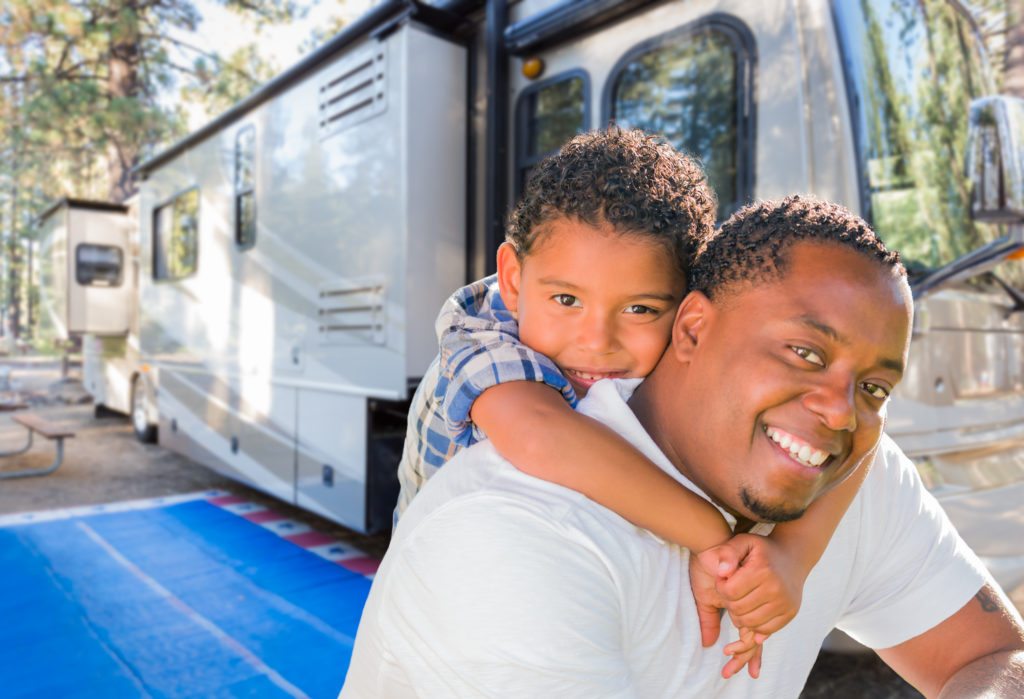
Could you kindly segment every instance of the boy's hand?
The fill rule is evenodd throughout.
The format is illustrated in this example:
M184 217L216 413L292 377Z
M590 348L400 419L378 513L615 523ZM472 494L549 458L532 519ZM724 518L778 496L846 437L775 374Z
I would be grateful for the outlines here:
M723 547L714 547L698 555L691 555L689 565L691 585L697 609L702 645L707 648L716 642L720 633L721 610L725 607L725 602L717 588L718 584L727 576L733 574L737 569L739 558L732 549L719 550ZM751 677L756 678L760 675L762 646L754 632L745 628L739 628L740 639L724 647L725 654L732 656L723 669L722 676L727 679L737 673L746 665Z
M733 552L728 552L729 560L721 560L717 550L722 547L713 547L699 554L691 553L689 561L689 577L698 615L702 646L709 647L719 639L721 624L721 613L725 606L725 602L717 588L720 577L728 575L735 571L736 565L732 562Z
M746 628L739 628L740 640L726 645L722 652L732 656L721 671L723 678L728 679L740 671L746 665L751 678L757 679L760 675L763 644L757 641L754 632Z
M755 632L755 639L759 644L770 634L777 632L792 620L799 610L806 573L788 555L783 547L766 537L748 534L738 534L724 544L702 553L717 558L719 566L724 569L735 564L734 572L718 577L716 588L735 626L748 628Z

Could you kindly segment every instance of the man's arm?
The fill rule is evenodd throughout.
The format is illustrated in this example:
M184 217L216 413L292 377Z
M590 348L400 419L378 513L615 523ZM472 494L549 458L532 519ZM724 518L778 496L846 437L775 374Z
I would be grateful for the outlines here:
M927 697L939 697L951 699L969 699L973 697L1024 697L1024 629L1016 612L1008 609L1003 597L990 585L984 585L972 599L957 612L933 628L899 645L877 651L880 657L899 674Z

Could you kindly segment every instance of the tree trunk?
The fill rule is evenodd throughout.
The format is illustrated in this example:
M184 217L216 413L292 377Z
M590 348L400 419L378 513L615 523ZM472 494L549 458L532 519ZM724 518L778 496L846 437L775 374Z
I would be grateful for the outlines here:
M112 33L108 66L108 95L112 103L120 103L119 113L124 117L120 121L131 118L131 113L142 92L139 76L140 48L139 23L138 17L139 9L134 1L129 0L113 10L117 14L116 31ZM126 134L138 133L138 129L121 128L110 134L107 149L110 188L109 193L111 201L122 202L132 195L136 190L131 170L137 163L140 145L125 138Z

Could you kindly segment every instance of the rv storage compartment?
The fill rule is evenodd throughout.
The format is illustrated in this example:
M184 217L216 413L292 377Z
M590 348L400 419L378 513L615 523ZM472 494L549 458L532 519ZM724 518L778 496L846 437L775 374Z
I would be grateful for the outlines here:
M39 260L45 321L57 337L65 339L74 334L123 335L128 332L130 313L135 293L134 277L130 272L129 236L133 225L126 206L107 203L65 199L52 206L42 215Z

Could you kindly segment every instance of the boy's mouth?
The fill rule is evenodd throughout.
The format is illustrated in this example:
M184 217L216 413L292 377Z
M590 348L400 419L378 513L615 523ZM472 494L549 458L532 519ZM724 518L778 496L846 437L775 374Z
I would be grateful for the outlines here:
M787 432L769 425L764 425L764 433L795 461L801 465L810 468L822 468L825 463L829 461L831 454L827 451L815 447Z
M600 380L612 378L622 378L626 376L626 371L588 371L575 369L563 368L564 372L571 382L588 388L595 383Z

